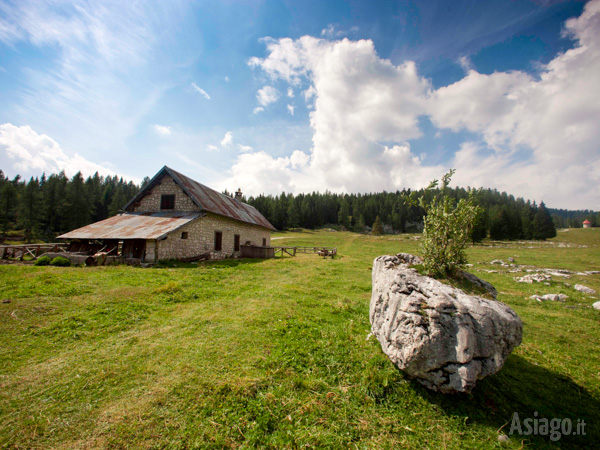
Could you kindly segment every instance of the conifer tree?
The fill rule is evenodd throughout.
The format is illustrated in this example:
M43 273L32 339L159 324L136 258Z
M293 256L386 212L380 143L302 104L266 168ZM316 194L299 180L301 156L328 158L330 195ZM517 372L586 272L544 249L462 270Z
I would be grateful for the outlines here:
M556 229L549 213L543 202L541 202L535 215L532 226L533 232L533 239L541 240L545 240L551 238L556 237Z
M374 223L373 224L372 231L373 235L382 235L384 231L383 230L383 229L379 215L377 215L377 216Z

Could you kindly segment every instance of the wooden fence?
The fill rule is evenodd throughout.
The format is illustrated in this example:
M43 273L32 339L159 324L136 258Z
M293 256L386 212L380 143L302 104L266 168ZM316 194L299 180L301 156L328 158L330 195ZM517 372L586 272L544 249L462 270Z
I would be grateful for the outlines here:
M45 243L43 244L31 244L9 245L0 245L0 259L17 258L21 260L27 255L31 256L35 259L40 255L47 252L66 252L67 244L65 243Z
M337 254L337 248L322 247L318 247L286 246L274 246L275 252L275 256L283 256L285 252L285 254L292 256L296 256L297 253L312 253L317 254L320 256L334 258Z

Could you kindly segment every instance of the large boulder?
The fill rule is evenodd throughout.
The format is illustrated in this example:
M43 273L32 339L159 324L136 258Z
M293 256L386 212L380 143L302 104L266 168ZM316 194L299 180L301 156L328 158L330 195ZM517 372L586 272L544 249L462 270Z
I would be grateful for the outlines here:
M405 254L393 256L382 256L375 259L372 274L373 284L370 308L370 318L373 333L379 341L384 352L397 367L429 388L444 393L467 392L474 388L477 380L500 370L511 351L522 342L522 322L512 309L500 302L466 294L462 291L429 277L422 276L408 266L420 262L416 256Z

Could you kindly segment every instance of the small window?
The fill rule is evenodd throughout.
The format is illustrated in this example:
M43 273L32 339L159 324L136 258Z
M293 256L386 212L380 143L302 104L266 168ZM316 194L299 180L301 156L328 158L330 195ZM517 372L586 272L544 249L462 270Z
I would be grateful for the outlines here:
M181 235L181 239L188 239L188 232L182 232Z
M215 243L214 248L215 246L215 251L221 251L222 249L222 232L218 231L215 231Z
M262 242L262 246L265 247L267 246L267 242L266 238L263 238Z
M163 194L161 197L161 210L170 210L174 209L175 205L175 195L173 194Z
M240 235L236 235L238 234L234 235L234 251L240 251Z

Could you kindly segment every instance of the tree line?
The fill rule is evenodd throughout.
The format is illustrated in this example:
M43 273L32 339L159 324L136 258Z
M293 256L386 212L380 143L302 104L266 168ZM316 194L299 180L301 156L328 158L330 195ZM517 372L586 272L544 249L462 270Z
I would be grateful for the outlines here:
M371 231L386 233L418 231L422 229L425 212L421 207L413 205L406 201L412 194L410 188L401 191L364 194L337 194L329 192L293 195L284 193L276 196L265 196L249 197L246 201L260 211L277 229L304 228L317 228L327 226L337 226L358 232ZM487 237L498 240L531 239L546 239L556 236L556 229L549 211L542 201L539 205L497 190L481 189L473 192L477 205L483 209L476 217L471 239L476 243ZM457 202L468 197L472 190L459 187L455 188L447 187L447 195ZM424 197L427 201L438 193L434 190L427 191L422 189L416 192L417 197Z
M9 180L0 169L0 231L3 237L9 230L24 230L25 239L51 240L57 235L118 214L129 199L136 195L141 187L116 176L102 177L97 173L86 179L79 172L69 179L64 172L24 180L18 175ZM405 200L413 193L409 188L401 191L363 194L338 194L327 191L323 193L264 195L243 199L256 208L279 230L298 228L314 229L328 226L360 232L370 231L376 234L421 231L425 210ZM475 243L486 237L499 240L522 239L546 239L555 235L557 227L580 227L584 219L590 220L593 226L600 226L600 214L592 211L575 211L547 209L543 203L537 204L496 190L486 189L474 191L476 202L483 210L476 218L471 238ZM447 194L457 202L468 197L471 189L449 188ZM434 198L435 192L422 189L414 194ZM142 185L150 179L145 178Z
M128 201L139 191L139 187L130 181L126 181L121 177L101 176L97 173L85 180L80 172L69 179L63 171L58 174L53 174L48 177L44 174L40 177L31 177L29 181L24 180L18 175L9 180L0 169L0 231L3 237L11 230L23 230L25 240L39 239L49 241L60 234L112 216L118 213Z

